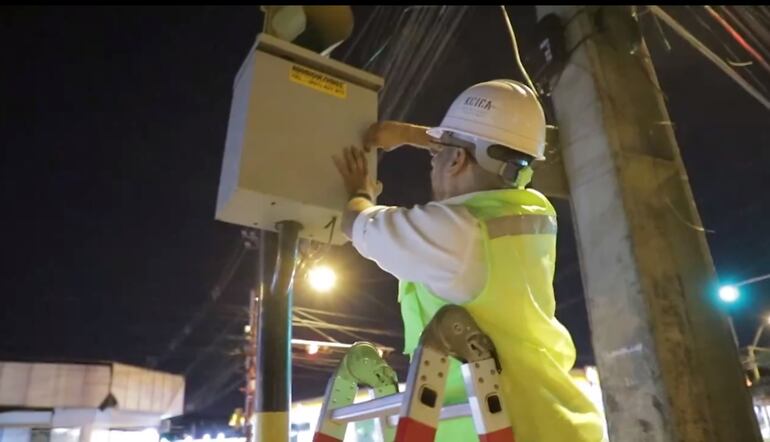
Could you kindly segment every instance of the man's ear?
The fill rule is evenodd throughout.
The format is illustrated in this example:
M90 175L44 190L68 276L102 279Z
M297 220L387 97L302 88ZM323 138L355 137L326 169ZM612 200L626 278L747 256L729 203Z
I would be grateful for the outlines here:
M448 160L449 162L449 166L447 170L450 175L456 175L460 173L467 168L471 166L472 160L470 155L465 149L459 148L452 148L451 156Z

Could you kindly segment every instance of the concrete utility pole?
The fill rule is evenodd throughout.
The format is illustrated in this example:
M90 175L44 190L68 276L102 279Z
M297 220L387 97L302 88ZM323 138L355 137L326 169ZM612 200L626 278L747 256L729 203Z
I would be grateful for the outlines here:
M753 442L761 440L751 402L725 316L718 310L715 300L716 274L669 118L648 53L629 7L538 6L538 18L554 12L568 22L567 49L577 46L552 94L570 195L595 352L602 385L611 441Z

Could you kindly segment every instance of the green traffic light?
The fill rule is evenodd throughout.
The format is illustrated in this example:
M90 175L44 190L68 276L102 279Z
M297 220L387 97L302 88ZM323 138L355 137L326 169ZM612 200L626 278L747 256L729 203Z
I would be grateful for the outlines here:
M722 301L728 303L733 303L739 299L740 293L738 289L734 286L730 285L725 285L727 286L722 286L719 290L719 296Z

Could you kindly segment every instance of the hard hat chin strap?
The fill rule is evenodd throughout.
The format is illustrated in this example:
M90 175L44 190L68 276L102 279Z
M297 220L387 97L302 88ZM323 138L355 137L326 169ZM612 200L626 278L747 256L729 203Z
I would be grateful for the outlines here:
M531 182L533 171L530 164L526 162L507 161L503 161L490 157L488 153L488 146L480 145L475 148L474 155L479 166L485 170L501 177L508 184L515 188L522 189Z
M485 143L476 143L473 155L480 167L489 172L502 176L507 163L489 156L488 149L489 145Z

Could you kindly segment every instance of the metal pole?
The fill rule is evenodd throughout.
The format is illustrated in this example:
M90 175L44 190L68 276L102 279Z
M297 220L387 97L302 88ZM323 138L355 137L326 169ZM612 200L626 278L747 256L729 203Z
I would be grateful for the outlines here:
M763 323L757 330L753 339L752 344L753 347L757 347L763 331L768 324L767 323Z
M253 441L252 417L254 413L256 382L258 360L257 358L258 336L258 326L259 300L256 290L250 290L249 326L246 356L246 376L244 415L248 421L243 423L244 435L247 441Z
M292 287L296 264L300 224L293 221L278 222L278 241L271 232L263 231L260 240L258 271L259 277L258 288L261 298L258 325L258 350L257 383L254 408L255 412L254 428L255 442L287 442L289 435L289 409L291 401L291 335ZM272 256L276 256L275 263L272 262Z
M758 366L756 356L756 347L752 346L749 349L752 367L753 381L755 384L760 378L760 373L758 369Z
M768 324L764 323L758 327L751 345L751 347L749 347L752 366L754 379L753 378L753 382L757 382L760 378L760 373L758 367L756 356L756 350L763 331Z
M738 350L740 350L740 347L737 335L732 317L728 312L727 316L731 332L735 345Z
M762 275L742 281L733 285L733 286L737 288L743 286L770 279L770 274L764 274L766 275Z

